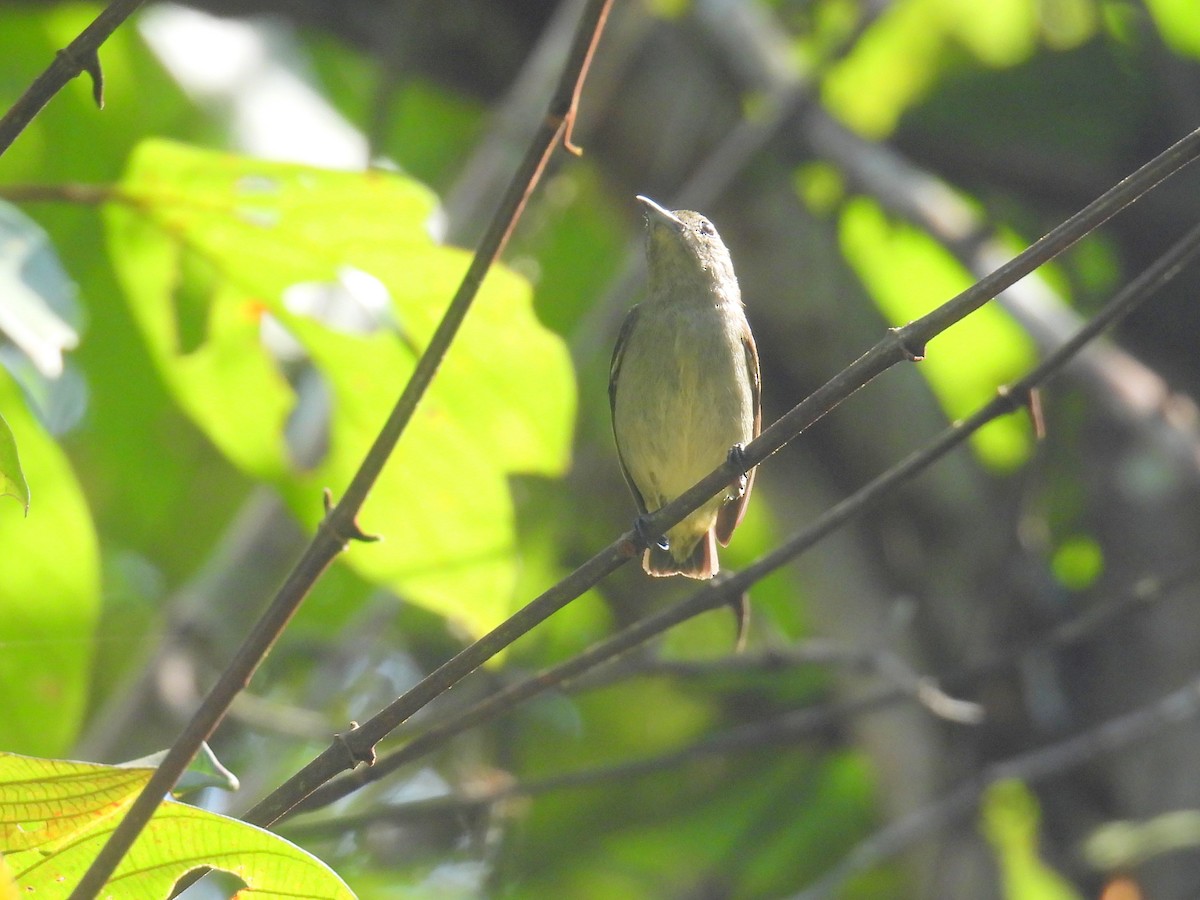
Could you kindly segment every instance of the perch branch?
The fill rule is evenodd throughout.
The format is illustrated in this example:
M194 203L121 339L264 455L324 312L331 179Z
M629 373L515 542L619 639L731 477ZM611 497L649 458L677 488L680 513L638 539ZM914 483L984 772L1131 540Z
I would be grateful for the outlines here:
M871 508L900 485L916 477L989 422L1024 407L1030 394L1063 368L1086 345L1148 299L1200 252L1200 226L1196 226L1152 265L1117 294L1089 322L1023 378L998 392L997 396L968 419L953 424L936 439L830 509L808 527L747 568L709 583L680 603L636 623L572 659L505 688L453 718L435 726L369 768L358 771L311 791L305 810L339 798L421 756L454 734L492 719L527 698L559 684L621 654L669 628L700 613L727 604L771 572L796 558L850 519ZM396 710L406 711L414 693L449 666L491 639L498 640L509 624L540 604L558 601L563 586L609 558L601 554L477 643L472 645L343 740L352 740L362 731L387 733L406 718L395 720ZM304 797L277 797L273 794L247 813L246 820L265 826L273 823ZM323 759L345 758L345 748L337 742L308 765L313 768Z

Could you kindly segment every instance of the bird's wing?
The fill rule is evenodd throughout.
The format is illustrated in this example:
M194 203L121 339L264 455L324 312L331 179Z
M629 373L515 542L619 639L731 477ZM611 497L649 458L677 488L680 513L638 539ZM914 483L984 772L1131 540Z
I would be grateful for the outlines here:
M726 504L720 509L715 526L716 537L722 546L728 545L734 531L743 518L753 485L755 470L751 470L746 476L745 486L738 498ZM747 323L743 323L742 344L751 390L753 413L753 438L757 438L761 430L761 380L758 356L754 340Z
M648 512L644 499L632 478L628 467L622 456L620 444L616 437L616 403L618 379L625 349L629 338L633 331L639 314L639 306L635 305L628 313L623 321L613 353L610 365L609 392L611 415L618 458L624 478L630 489L640 513L644 514Z

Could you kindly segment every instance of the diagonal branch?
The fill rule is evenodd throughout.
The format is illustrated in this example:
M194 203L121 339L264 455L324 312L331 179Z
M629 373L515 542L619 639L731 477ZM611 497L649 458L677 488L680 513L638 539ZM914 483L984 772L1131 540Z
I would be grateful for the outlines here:
M745 470L729 459L683 494L644 519L644 535L656 539L743 474L772 455L865 384L900 361L921 359L928 341L1067 248L1168 177L1200 156L1200 129L1196 129L982 280L921 318L890 332L874 347L762 432L741 454ZM363 761L374 762L374 745L419 710L637 554L641 538L631 529L487 634L452 657L361 726L337 737L330 746L249 811L246 818L258 824L271 824L329 779ZM856 495L831 509L821 520L827 528L813 528L735 576L696 594L710 597L720 591L721 603L730 601L755 580L807 549L889 488L885 474ZM931 449L935 459L965 440L970 431L965 425L944 435ZM907 480L929 464L918 453L893 470L899 480ZM1025 404L1025 393L998 398L1000 408L979 413L993 417ZM1085 329L1106 327L1098 316Z
M968 815L976 808L987 788L1002 781L1015 779L1028 782L1035 782L1078 766L1101 755L1113 753L1173 726L1193 720L1200 715L1200 679L1194 679L1182 687L1161 697L1149 705L1109 720L1094 728L1061 741L988 766L979 775L957 786L935 801L910 813L861 842L818 881L796 896L795 900L820 900L840 896L839 891L849 879L882 863L907 848Z
M477 249L468 271L396 404L339 503L331 507L327 496L327 514L310 544L260 619L71 895L70 900L93 898L102 888L166 795L174 786L202 744L221 722L236 694L242 690L322 572L350 540L365 540L354 519L417 407L472 304L487 271L503 249L515 223L555 148L568 145L580 87L612 0L591 0L582 16L574 45L547 113Z
M1200 226L1196 226L1152 265L1110 300L1088 323L1023 378L998 392L998 396L969 418L953 424L926 447L914 453L835 506L775 550L739 572L711 581L680 603L636 623L569 660L502 689L453 718L435 726L368 769L357 771L328 784L315 783L298 797L287 782L243 816L254 824L271 825L307 796L306 809L329 803L425 754L451 736L497 717L515 704L555 686L621 654L695 615L728 604L765 576L796 558L852 518L868 510L898 487L916 477L994 419L1025 407L1032 392L1061 370L1087 344L1130 313L1182 270L1200 251ZM395 711L412 702L412 695L450 666L472 653L532 608L557 597L560 590L599 560L608 559L603 555L595 558L487 636L469 647L361 727L338 741L301 771L309 777L321 777L345 750L344 744L363 732L375 737L370 747L403 720L392 722Z

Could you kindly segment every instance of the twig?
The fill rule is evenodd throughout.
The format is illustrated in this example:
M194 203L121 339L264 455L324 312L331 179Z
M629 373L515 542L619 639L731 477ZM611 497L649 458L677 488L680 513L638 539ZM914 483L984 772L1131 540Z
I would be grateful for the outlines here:
M715 589L698 591L684 601L637 622L566 661L501 689L450 719L432 726L399 749L388 754L371 767L357 769L334 781L328 781L314 790L295 811L306 811L325 805L389 774L404 765L424 755L451 737L475 726L494 719L519 703L612 659L672 627L701 613L725 605L733 595L722 590L723 581L718 581ZM270 796L243 816L246 821L265 826L277 820L282 813L275 813Z
M630 660L622 665L612 665L592 673L592 677L573 679L571 688L590 690L621 682L631 678L666 677L685 679L704 679L742 675L763 675L803 666L835 666L883 678L899 689L900 694L915 700L937 717L964 724L977 724L983 720L983 710L978 704L951 696L942 689L935 678L917 672L895 652L885 647L857 647L819 638L792 647L770 650L756 654L740 654L712 660L668 660L646 657Z
M1076 736L987 767L975 778L956 787L934 802L903 817L859 844L820 880L798 895L795 900L816 900L836 896L847 880L874 867L910 846L967 815L973 810L988 787L1001 781L1012 779L1033 782L1064 771L1101 755L1115 752L1171 726L1196 718L1200 713L1200 678L1162 697L1149 706L1115 718Z
M875 701L873 695L847 704L792 711L763 721L738 726L723 733L670 752L598 768L577 771L526 782L514 781L481 790L467 790L459 795L385 807L353 816L337 817L333 825L345 829L384 821L405 822L432 816L476 809L514 797L528 797L557 791L587 787L676 769L680 766L701 759L756 749L773 744L794 744L798 739L818 735L831 730L849 713L867 708ZM294 837L326 834L332 824L325 821L288 826L287 833Z
M54 95L79 74L86 72L91 76L93 84L93 96L98 107L103 108L103 78L98 56L98 48L145 0L113 0L79 36L57 54L53 62L30 86L0 121L0 156L4 153Z
M70 896L70 900L83 900L96 896L155 811L163 796L173 788L200 746L220 723L237 693L246 686L256 669L321 573L350 540L369 540L359 529L354 519L427 389L467 313L490 266L502 250L515 223L555 147L567 144L578 92L593 48L599 37L611 0L592 0L581 19L577 41L546 116L482 240L458 290L397 403L337 506L326 499L327 513L316 535L264 614Z

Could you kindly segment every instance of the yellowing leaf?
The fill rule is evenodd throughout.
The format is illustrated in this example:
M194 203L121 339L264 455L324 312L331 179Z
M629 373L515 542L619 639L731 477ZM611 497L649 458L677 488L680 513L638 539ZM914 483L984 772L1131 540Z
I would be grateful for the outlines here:
M20 889L29 896L65 897L65 888L77 883L154 770L0 754L0 848ZM305 897L320 900L352 900L354 894L326 865L279 836L246 823L168 800L157 812L109 880L103 896L152 900L166 897L179 879L192 870L209 867L228 872L243 880L255 897Z
M19 888L3 856L4 855L0 855L0 900L20 900L20 895Z

